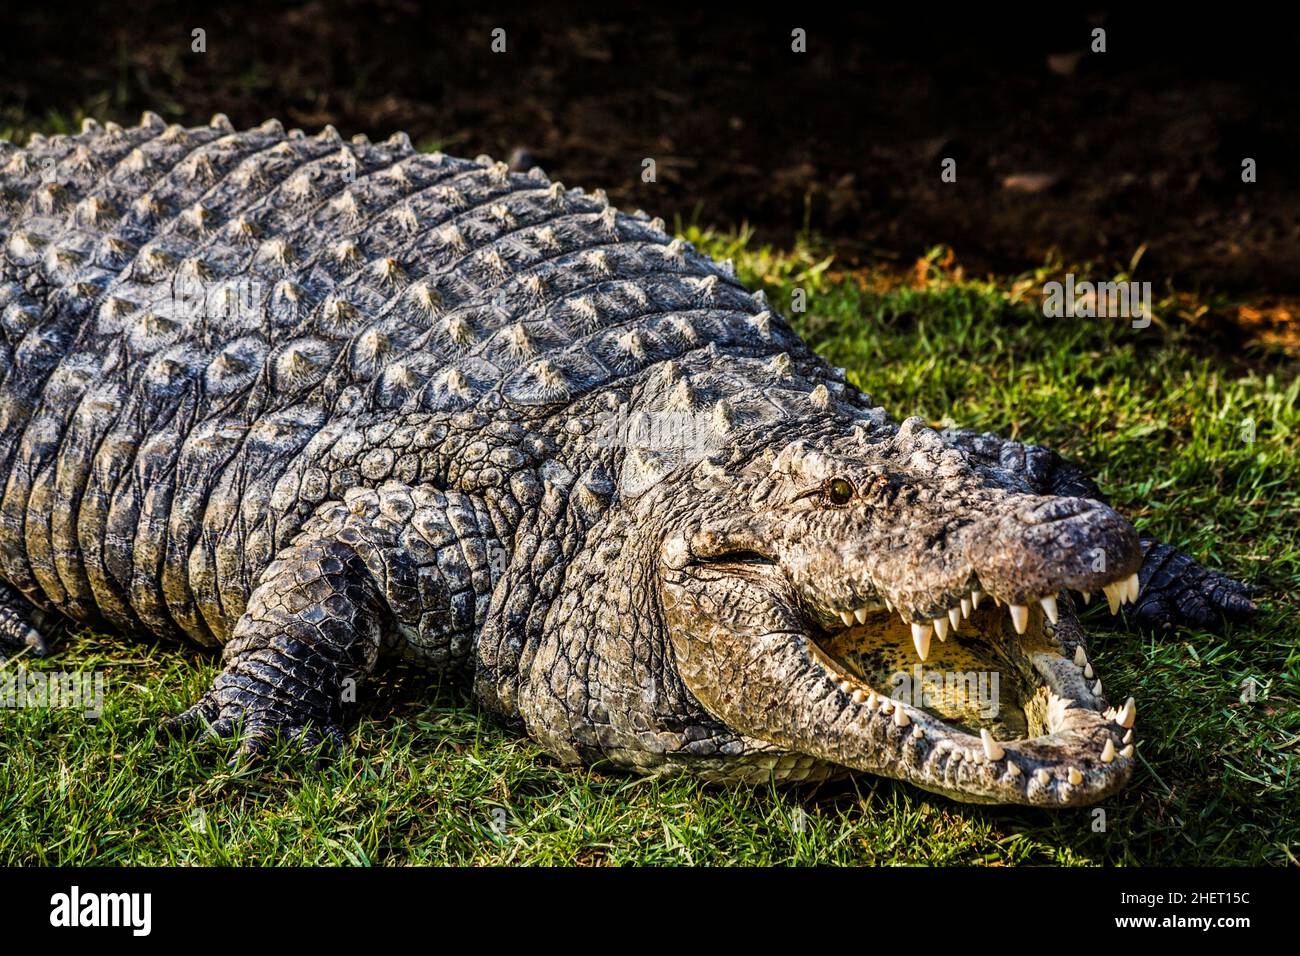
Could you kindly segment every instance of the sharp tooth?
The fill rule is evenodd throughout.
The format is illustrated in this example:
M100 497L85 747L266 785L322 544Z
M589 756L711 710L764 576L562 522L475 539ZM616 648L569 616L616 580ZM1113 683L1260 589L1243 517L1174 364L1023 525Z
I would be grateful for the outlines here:
M1127 759L1131 759L1134 755L1134 746L1130 744L1121 749L1120 754Z
M902 706L896 706L894 712L894 722L897 727L906 727L911 723L910 719L904 710Z
M1107 599L1111 615L1117 615L1120 605L1120 600L1116 585L1103 585L1103 590Z
M875 710L878 706L879 701L877 696L873 690L867 697L866 706L868 710Z
M994 761L1001 760L1005 755L1004 749L993 737L988 730L982 728L980 733L985 755L989 761Z
M866 608L860 608L853 612L856 623L860 625L864 623L867 617L868 612Z
M933 626L935 633L941 642L946 641L946 639L949 623L946 617L940 617L933 620Z
M1051 776L1046 769L1041 768L1035 772L1035 777L1038 783L1043 786L1047 786L1051 780Z
M852 691L852 699L855 704L861 704L866 698L866 693L860 688Z
M971 604L973 609L978 609L980 601L983 595L980 590L976 589L971 591Z
M1014 762L1008 761L1007 766L1007 771L1011 777L1016 777L1021 776L1022 771Z
M1130 603L1134 603L1138 599L1140 586L1138 575L1135 571L1127 580L1128 589L1128 598Z
M972 606L971 598L967 597L963 597L961 600L961 614L963 618L969 618L971 612Z
M1090 663L1084 664L1083 671L1084 677L1088 679L1094 679L1095 673Z
M893 608L891 603L887 597L882 598L885 607L887 611L892 613Z
M932 630L931 625L912 622L911 627L912 637L914 642L915 648L921 661L925 661L928 655Z
M1024 634L1027 628L1028 614L1028 609L1026 606L1011 604L1009 609L1014 628L1017 634Z
M915 725L912 735L914 739L920 740L924 735L923 728L919 725Z
M1074 653L1073 661L1076 667L1084 668L1088 663L1087 660L1086 655L1081 644L1076 646L1076 649Z
M949 609L948 614L948 618L954 633L959 629L961 618L960 608L954 607Z
M846 627L852 627L854 623L854 616L852 612L842 611L838 613L840 618Z
M886 715L888 715L892 713L894 709L894 705L891 699L885 698L880 701L880 712Z
M1071 767L1068 771L1067 776L1070 784L1075 785L1082 783L1083 779L1082 773L1076 768Z
M1134 697L1129 697L1116 716L1116 721L1121 727L1130 728L1134 725L1136 710Z
M1108 737L1101 753L1100 758L1102 762L1108 764L1112 762L1115 756L1116 751L1112 740Z
M1056 624L1059 618L1056 598L1052 596L1040 598L1040 602L1048 619L1052 624Z
M846 695L850 693L852 686L847 680L841 682L838 686L839 690Z
M1093 693L1099 698L1103 696L1103 691L1102 682L1098 679L1095 684L1093 688Z
M993 597L996 607L1001 607L1002 603L1000 599L995 594Z
M1080 593L1083 603L1085 606L1089 605L1091 598L1091 593L1087 591L1082 591L1078 593Z
M1131 729L1127 731L1122 739L1122 743L1128 744L1132 742L1133 737L1133 733Z

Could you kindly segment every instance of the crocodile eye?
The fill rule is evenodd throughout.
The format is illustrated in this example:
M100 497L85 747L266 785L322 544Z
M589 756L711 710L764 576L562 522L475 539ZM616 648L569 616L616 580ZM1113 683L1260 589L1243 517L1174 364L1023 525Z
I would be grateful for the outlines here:
M854 488L850 482L842 478L834 478L828 484L826 490L827 499L834 505L845 505L851 500L854 494Z

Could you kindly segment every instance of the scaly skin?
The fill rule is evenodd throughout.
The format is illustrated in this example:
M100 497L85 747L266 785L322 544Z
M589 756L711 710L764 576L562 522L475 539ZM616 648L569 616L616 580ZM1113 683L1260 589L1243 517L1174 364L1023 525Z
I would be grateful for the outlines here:
M1103 591L1157 627L1251 611L1245 588L1137 535L1077 470L1037 447L892 419L821 360L724 265L701 256L654 220L613 210L604 199L495 164L414 153L404 135L380 144L286 131L274 122L237 134L223 117L189 130L148 115L136 129L88 122L81 134L0 145L0 579L0 643L41 650L49 615L223 649L225 670L202 700L172 723L260 749L277 736L339 744L351 690L389 652L471 679L480 705L523 728L562 762L607 762L645 772L693 771L715 780L808 780L864 769L964 799L1060 806L1092 801L1121 786L1132 768L1133 703L1108 708L1067 593ZM1014 688L994 717L960 716L889 697L888 672L918 657L949 668L998 670ZM976 591L1012 606L1013 615L970 605Z

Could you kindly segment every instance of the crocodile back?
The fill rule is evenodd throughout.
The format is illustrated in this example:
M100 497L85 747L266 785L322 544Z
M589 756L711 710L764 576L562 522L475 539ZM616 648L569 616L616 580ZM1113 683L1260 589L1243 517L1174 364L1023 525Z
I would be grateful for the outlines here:
M37 138L24 150L5 144L0 154L0 573L35 602L81 618L217 643L228 632L257 573L293 528L294 508L274 506L276 483L295 461L318 454L348 420L388 413L446 415L486 405L545 419L604 385L706 346L762 355L797 346L797 339L734 279L733 271L667 236L660 221L616 211L601 192L585 193L482 157L474 161L416 152L403 134L377 145L359 137L345 143L331 127L312 137L271 122L237 133L223 117L190 130L149 115L134 129L88 122L80 135Z

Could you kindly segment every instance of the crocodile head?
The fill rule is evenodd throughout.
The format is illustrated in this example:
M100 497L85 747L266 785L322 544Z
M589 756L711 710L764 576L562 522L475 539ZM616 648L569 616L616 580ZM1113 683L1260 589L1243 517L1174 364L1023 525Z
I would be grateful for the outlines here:
M662 602L679 674L701 704L727 726L781 750L805 754L843 767L893 777L963 801L1065 806L1094 802L1121 787L1132 769L1133 702L1108 709L1069 596L1104 592L1113 609L1135 593L1140 556L1135 530L1110 508L1089 499L1032 495L1016 477L966 457L918 418L898 425L820 422L815 434L770 445L712 473L693 513L665 531L661 562Z

